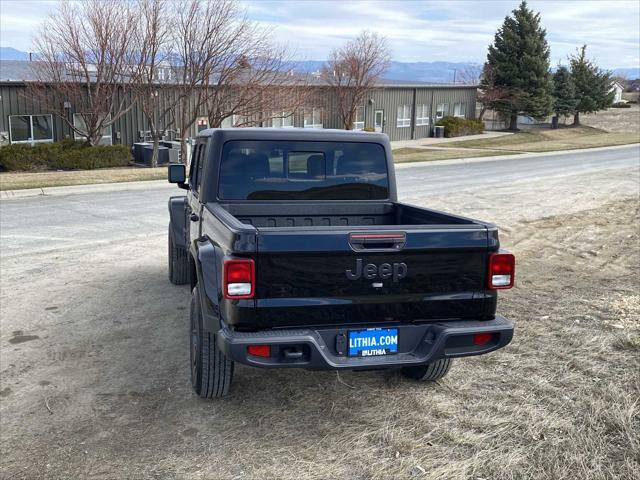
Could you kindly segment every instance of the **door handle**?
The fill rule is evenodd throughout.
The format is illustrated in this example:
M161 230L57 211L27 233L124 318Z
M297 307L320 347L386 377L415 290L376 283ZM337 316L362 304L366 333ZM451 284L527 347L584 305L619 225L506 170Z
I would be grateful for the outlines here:
M197 214L193 213L190 216L190 220L193 222L197 222L199 220L199 216Z
M402 232L379 232L375 233L351 233L349 236L349 243L352 249L357 252L364 251L399 251L403 249L406 242L406 233Z

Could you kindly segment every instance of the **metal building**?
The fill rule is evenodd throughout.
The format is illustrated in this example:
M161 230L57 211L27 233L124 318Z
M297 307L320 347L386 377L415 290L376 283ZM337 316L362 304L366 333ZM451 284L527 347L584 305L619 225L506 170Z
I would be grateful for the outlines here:
M359 108L353 128L380 131L386 133L392 141L423 138L433 135L433 126L441 118L449 115L475 119L477 87L472 85L450 84L435 84L384 80L365 100ZM73 132L64 121L28 96L26 83L35 79L28 61L0 61L0 144L51 142L75 136ZM337 114L336 99L330 87L317 84L313 87L323 94L311 96L317 99L295 113L282 112L282 117L257 122L257 126L287 128L344 128ZM115 122L113 126L104 132L102 143L131 145L144 139L148 124L140 110L135 104L130 111ZM192 128L193 137L199 130L209 127L205 112ZM80 121L79 116L72 105L68 105L69 119L74 122ZM171 95L170 86L163 85L160 89L163 95ZM228 118L222 126L234 126L235 118Z

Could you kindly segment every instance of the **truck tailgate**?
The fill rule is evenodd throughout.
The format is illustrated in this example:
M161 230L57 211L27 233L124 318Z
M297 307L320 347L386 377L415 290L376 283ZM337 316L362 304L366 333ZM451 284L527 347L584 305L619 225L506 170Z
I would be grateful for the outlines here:
M391 230L378 227L348 227L343 230L314 227L306 229L260 228L257 237L256 292L256 319L262 327L275 327L366 324L476 318L482 317L485 288L488 247L488 231L483 224L448 226L398 226Z

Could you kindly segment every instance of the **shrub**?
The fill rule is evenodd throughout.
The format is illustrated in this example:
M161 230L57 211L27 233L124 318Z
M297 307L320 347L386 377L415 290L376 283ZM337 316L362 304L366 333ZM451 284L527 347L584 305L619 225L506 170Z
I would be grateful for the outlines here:
M631 106L629 103L625 102L617 102L612 105L612 108L631 108Z
M483 133L483 122L479 120L475 120L450 116L446 116L436 123L437 126L444 126L445 130L445 137L455 137L459 136Z
M73 138L66 138L55 143L62 149L78 149L91 147L89 143L83 140L77 140Z
M66 139L55 143L43 143L32 146L27 144L16 144L0 147L0 171L34 171L57 170L90 169L124 166L128 165L131 159L129 148L123 145L103 146L103 145L92 147L85 142Z

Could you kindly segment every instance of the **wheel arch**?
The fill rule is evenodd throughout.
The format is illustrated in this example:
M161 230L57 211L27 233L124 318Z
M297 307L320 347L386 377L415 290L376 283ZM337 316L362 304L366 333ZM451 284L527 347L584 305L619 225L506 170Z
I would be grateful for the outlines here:
M205 320L205 325L208 330L214 333L220 329L220 320L219 293L221 290L218 272L219 268L218 263L218 249L209 241L205 239L194 242L194 245L190 252L189 258L193 268L191 276L192 288L197 288L199 294L201 310Z
M169 228L173 229L175 246L182 248L186 248L187 244L186 224L186 206L187 196L174 196L169 198L168 205L170 220L170 224Z

